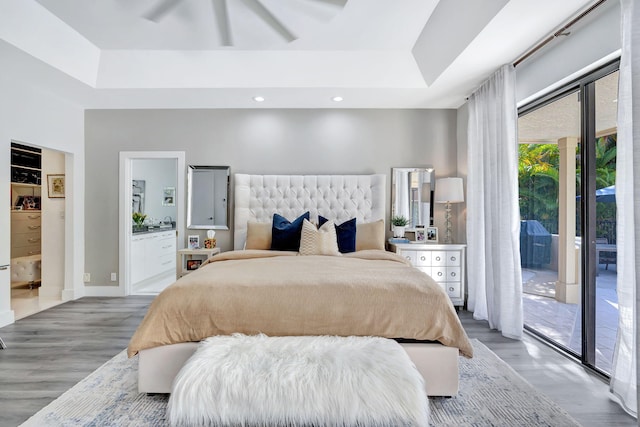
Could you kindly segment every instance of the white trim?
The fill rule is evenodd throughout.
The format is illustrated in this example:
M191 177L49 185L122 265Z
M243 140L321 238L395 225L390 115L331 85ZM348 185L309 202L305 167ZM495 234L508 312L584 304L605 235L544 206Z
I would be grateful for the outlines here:
M122 286L85 286L85 297L118 297L125 296L124 289Z
M533 94L522 100L517 102L517 109L552 92L557 89L573 81L614 60L620 58L621 54L621 50L620 49L581 69L545 88ZM517 74L517 68L516 70L516 76Z
M177 215L176 219L177 241L177 249L181 249L183 245L182 235L184 228L185 212L184 214L185 200L185 151L144 151L130 152L124 151L120 153L119 180L120 205L119 220L119 283L120 295L128 295L132 293L132 287L130 281L130 269L127 261L130 257L130 250L132 231L130 210L132 195L131 181L132 177L131 170L131 161L135 159L176 159L177 163L176 175L176 199ZM85 291L90 288L85 285Z
M6 326L15 322L15 314L13 310L8 310L6 311L0 311L0 327Z

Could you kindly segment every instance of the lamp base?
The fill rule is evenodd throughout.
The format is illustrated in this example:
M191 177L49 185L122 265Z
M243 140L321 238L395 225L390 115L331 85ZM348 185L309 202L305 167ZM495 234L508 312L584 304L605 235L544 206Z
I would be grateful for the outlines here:
M450 202L446 202L445 209L445 228L446 226L444 241L445 244L452 244L452 231L451 210L451 206Z

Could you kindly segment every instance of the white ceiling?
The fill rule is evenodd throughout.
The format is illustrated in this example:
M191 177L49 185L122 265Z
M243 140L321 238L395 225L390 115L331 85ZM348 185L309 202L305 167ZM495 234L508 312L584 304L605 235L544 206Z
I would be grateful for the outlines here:
M229 27L234 46L223 46L213 0L2 0L0 7L0 56L14 66L7 72L17 78L26 78L88 108L455 108L501 65L511 62L594 1L585 0L227 0ZM169 1L176 6L154 21L145 18L156 6ZM274 19L296 38L291 42L274 30ZM271 22L257 9L256 3L273 17ZM259 104L251 99L258 94L267 99ZM330 99L338 94L345 99L339 104Z

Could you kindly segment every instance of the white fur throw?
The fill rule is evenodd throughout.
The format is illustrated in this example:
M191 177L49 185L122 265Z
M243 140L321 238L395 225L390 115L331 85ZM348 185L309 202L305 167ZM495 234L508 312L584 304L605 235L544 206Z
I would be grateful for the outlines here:
M373 426L428 426L428 401L424 390L423 379L402 347L393 340L373 337L340 337L324 336L286 337L249 336L237 335L211 337L202 342L175 379L167 410L167 418L172 426Z

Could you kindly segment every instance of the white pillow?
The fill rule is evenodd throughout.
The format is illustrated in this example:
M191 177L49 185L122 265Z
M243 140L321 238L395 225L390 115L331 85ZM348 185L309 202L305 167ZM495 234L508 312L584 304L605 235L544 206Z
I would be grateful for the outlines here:
M340 255L337 242L337 236L334 223L333 221L328 221L318 229L311 223L305 219L303 223L301 234L300 247L299 251L300 255Z

